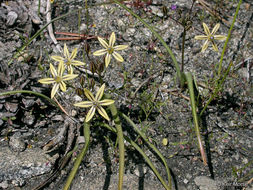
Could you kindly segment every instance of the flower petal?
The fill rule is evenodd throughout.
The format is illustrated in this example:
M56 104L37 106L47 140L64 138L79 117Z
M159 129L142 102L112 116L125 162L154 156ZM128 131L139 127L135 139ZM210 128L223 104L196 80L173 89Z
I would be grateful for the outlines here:
M74 60L72 61L72 65L78 66L85 65L85 63L80 61Z
M213 42L212 41L212 46L215 51L218 52L218 48L216 44Z
M66 74L68 75L64 75L62 78L62 82L63 81L71 80L77 77L79 75L75 74Z
M65 58L69 58L69 52L67 47L65 43L64 46L64 54Z
M90 110L88 112L86 116L86 118L85 122L89 122L91 120L95 113L95 109L96 110L94 106L92 106Z
M109 121L110 120L105 110L100 106L98 106L97 109L100 115L104 117L105 119Z
M56 93L59 88L59 83L55 83L51 91L51 100L55 95Z
M111 60L111 54L107 53L106 57L105 58L105 65L107 68Z
M109 40L109 47L113 47L116 40L116 37L114 32L112 32L112 33Z
M114 103L116 101L108 99L103 99L105 100L99 101L99 105L104 106L110 105Z
M217 32L220 26L219 22L218 24L216 24L211 33L213 35Z
M122 50L128 48L128 45L118 45L112 48L115 48L113 49L117 51L118 50Z
M68 67L67 65L68 74L73 74L73 68L70 64Z
M66 91L66 84L64 82L60 82L59 85L60 85L60 89L64 92Z
M105 84L103 84L98 91L95 97L95 100L98 101L102 98L104 92Z
M108 52L107 49L100 49L102 50L98 50L93 53L94 56L98 56L103 55Z
M122 62L124 61L123 57L118 53L114 51L112 55L113 55L113 56L117 61Z
M53 77L54 79L57 75L58 77L58 75L53 65L50 63L50 70Z
M74 106L85 108L91 107L93 104L91 101L82 101L84 102L75 103Z
M75 48L72 52L70 58L71 60L75 58L77 54L77 48Z
M60 56L51 56L52 59L56 61L60 62L64 61L64 58Z
M207 35L208 37L210 35L210 31L208 27L205 23L203 23L203 27L205 32Z
M58 69L58 76L62 76L64 72L65 68L63 62L59 62Z
M209 44L209 40L206 40L202 47L201 53L202 52L204 52L207 48Z
M214 39L217 40L226 40L227 37L224 35L214 35Z
M38 80L38 82L42 83L43 84L50 84L55 82L56 81L52 78L46 78Z
M94 100L95 102L95 99L91 92L87 89L85 87L84 91L85 95L89 100L93 102Z
M208 36L204 35L197 35L199 36L195 36L194 39L199 40L204 40L208 39Z
M98 39L102 46L107 49L109 47L108 43L104 40L102 38L98 37Z

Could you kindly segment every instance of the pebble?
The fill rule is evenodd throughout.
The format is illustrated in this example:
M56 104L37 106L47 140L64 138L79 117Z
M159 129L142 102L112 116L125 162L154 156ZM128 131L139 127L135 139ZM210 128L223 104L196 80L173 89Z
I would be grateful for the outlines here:
M14 24L16 21L18 17L18 14L16 12L12 11L10 11L7 16L7 19L6 24L9 26L15 25Z
M215 190L219 189L216 184L216 182L212 179L206 176L199 176L194 179L195 184L199 187L200 190Z
M26 146L23 140L19 137L16 135L12 135L14 136L11 136L9 141L9 145L12 150L16 152L21 152L25 150Z

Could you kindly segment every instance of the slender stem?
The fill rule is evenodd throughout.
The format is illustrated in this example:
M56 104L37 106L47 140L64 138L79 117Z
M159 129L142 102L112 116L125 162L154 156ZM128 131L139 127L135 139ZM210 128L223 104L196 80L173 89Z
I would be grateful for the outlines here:
M82 150L78 156L75 162L70 174L69 175L65 184L63 190L68 190L75 176L82 161L88 149L90 141L90 123L86 123L85 121L84 126L84 132L85 142L84 146Z
M151 143L149 141L145 134L139 130L137 126L134 123L129 117L122 113L120 113L123 118L127 121L142 138L155 153L159 156L163 163L166 169L168 180L169 185L169 189L171 189L172 188L171 177L170 171L165 158L164 157L156 147Z
M199 127L199 123L196 108L196 104L195 100L194 89L192 80L192 76L191 73L186 73L186 77L188 89L189 89L192 112L194 122L195 130L199 146L200 151L204 165L207 165L207 160L205 152L203 146L202 142Z
M168 186L163 179L156 168L155 167L152 162L141 148L132 140L128 137L127 136L123 136L125 140L133 146L142 156L153 171L162 184L166 190L171 190L171 187ZM117 133L116 129L104 123L102 124L100 125L104 127L105 127L115 133Z
M161 36L157 33L153 27L147 23L141 18L131 10L123 4L121 3L117 0L113 0L113 1L126 10L132 15L135 17L147 27L160 41L166 49L170 56L173 62L176 69L177 74L177 78L178 76L180 82L180 86L183 87L184 85L184 75L181 73L179 65L173 53Z
M32 91L26 90L15 90L17 91L12 91L2 92L1 91L0 96L4 96L17 94L20 93L32 94L38 96L39 96L45 99L55 106L59 107L55 101L54 101L50 98L40 93Z
M183 36L182 45L182 58L181 63L182 61L181 66L181 71L183 74L184 70L184 54L185 40L186 32L186 28L185 27L187 26L184 26Z
M121 123L116 106L114 105L116 104L110 104L109 107L111 111L115 124L116 129L117 131L117 135L119 147L119 175L118 190L122 190L123 188L123 179L124 169L124 165L125 159L124 161L125 156L124 143L123 131L122 130ZM111 96L107 94L104 95L104 96L109 99L111 99Z
M236 18L239 12L240 6L242 2L242 0L240 0L237 6L237 8L234 16L233 19L232 23L229 30L227 38L224 45L220 60L218 71L218 78L222 77L221 76L222 65L223 59L226 49L227 45L231 35L234 25L234 24L236 20Z

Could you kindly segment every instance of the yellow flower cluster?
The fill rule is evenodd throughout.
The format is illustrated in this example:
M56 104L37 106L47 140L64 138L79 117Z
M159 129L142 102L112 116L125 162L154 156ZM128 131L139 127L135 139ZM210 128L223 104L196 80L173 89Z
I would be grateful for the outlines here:
M39 82L43 84L54 84L51 93L51 98L53 98L60 87L63 92L66 91L66 85L63 81L71 80L77 77L79 75L73 73L73 67L85 65L86 64L80 61L74 60L77 54L77 49L76 47L70 55L70 53L65 43L64 45L64 57L58 56L51 56L51 58L59 63L57 72L52 64L50 64L50 69L52 78L48 78L40 79ZM91 107L86 116L85 122L89 122L95 114L96 109L100 115L104 118L109 121L110 120L106 112L102 106L107 106L113 104L114 100L107 99L101 100L104 94L105 84L103 84L94 98L93 94L89 90L85 88L84 91L85 96L87 97L89 101L84 101L74 104L74 106L82 107L87 108ZM119 62L123 62L124 60L123 58L117 51L126 49L129 46L125 45L119 45L115 46L116 37L114 32L112 32L108 43L102 38L98 37L99 42L101 43L104 48L93 53L94 56L98 56L106 54L105 61L105 65L107 68L111 60L112 56ZM64 75L65 68L67 69L68 73Z

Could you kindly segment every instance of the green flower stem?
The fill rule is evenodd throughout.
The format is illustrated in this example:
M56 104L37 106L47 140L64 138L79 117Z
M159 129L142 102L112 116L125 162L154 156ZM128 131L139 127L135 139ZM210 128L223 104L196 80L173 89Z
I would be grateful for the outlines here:
M169 189L171 189L172 188L171 177L170 171L165 158L164 157L156 147L151 143L149 141L145 134L141 132L131 119L129 117L122 113L119 114L134 128L134 129L142 138L155 153L159 156L163 163L166 169L168 180L169 185ZM158 178L160 179L159 176Z
M112 0L127 11L133 16L135 17L147 27L160 41L166 49L169 54L170 55L175 66L178 78L180 82L180 86L183 87L185 82L184 74L182 73L181 73L179 65L173 53L161 36L157 33L153 27L147 23L141 18L131 10L123 4L121 3L117 0Z
M233 64L232 62L231 62L228 67L226 71L226 72L223 77L220 81L215 88L214 92L211 96L208 101L205 105L201 112L200 111L200 116L202 116L204 112L207 108L207 107L216 96L218 92L221 88L222 84L223 85L226 78L229 73L231 68Z
M43 98L50 102L51 104L57 107L59 107L55 101L54 101L50 98L40 93L32 91L26 90L15 90L17 91L12 91L2 92L1 91L0 96L4 96L17 94L20 93L31 94L42 97Z
M152 162L141 148L132 140L128 137L127 136L123 136L125 140L133 146L142 156L153 171L160 181L166 190L171 190L171 189L166 183L161 176L158 171L155 167ZM117 130L116 129L112 127L107 124L104 123L100 125L104 127L105 127L115 133L117 133Z
M117 109L115 105L116 104L110 104L109 107L111 111L117 132L117 135L119 147L119 175L118 190L122 190L123 188L123 179L124 169L124 165L125 159L124 161L125 156L124 143L123 131L122 130L120 118L119 118ZM104 94L104 97L107 99L111 99L111 96L107 94Z
M75 162L70 174L69 175L65 184L63 190L68 190L75 176L82 161L88 149L90 141L90 125L89 121L87 124L85 121L84 126L84 132L85 142L84 146L82 150L78 156Z
M227 38L224 45L220 60L218 71L218 78L222 77L221 76L222 66L223 59L226 49L227 45L231 35L234 25L234 24L236 20L236 18L239 12L240 6L242 2L242 0L240 0L237 6L236 12L233 18L233 20L229 30Z
M186 77L188 89L189 89L192 112L194 122L195 130L199 146L200 151L204 165L207 165L207 160L205 152L203 146L202 142L199 127L199 123L196 108L195 98L192 77L191 73L186 73Z

